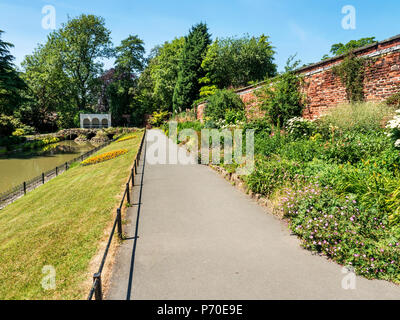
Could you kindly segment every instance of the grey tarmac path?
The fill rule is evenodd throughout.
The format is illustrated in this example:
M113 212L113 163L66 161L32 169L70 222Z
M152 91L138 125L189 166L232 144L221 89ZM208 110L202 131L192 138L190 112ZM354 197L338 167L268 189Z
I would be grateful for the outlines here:
M387 282L356 277L356 289L342 289L342 281L347 275L342 272L342 267L335 263L301 248L299 240L292 235L285 224L234 187L207 166L197 165L173 165L151 164L146 161L144 175L134 266L132 274L133 239L127 240L118 249L107 299L149 299L153 300L192 299L352 299L400 299L400 287ZM137 205L128 210L127 224L125 228L128 237L133 236L135 232ZM138 185L134 191L137 202L139 190ZM147 150L152 145L148 141ZM160 135L161 139L168 139Z

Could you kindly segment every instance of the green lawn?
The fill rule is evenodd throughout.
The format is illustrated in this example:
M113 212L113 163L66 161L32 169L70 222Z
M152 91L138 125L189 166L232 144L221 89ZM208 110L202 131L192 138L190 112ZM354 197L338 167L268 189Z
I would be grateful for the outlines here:
M78 165L13 203L0 212L0 299L82 299L86 297L88 288L83 284L88 278L89 263L98 250L99 244L105 236L105 230L112 222L115 209L120 200L144 131L135 133L135 139L111 144L97 153L101 153L125 148L130 151L126 154L105 162L89 166ZM55 266L56 274L56 290L44 290L41 284L43 277L42 268L47 265Z

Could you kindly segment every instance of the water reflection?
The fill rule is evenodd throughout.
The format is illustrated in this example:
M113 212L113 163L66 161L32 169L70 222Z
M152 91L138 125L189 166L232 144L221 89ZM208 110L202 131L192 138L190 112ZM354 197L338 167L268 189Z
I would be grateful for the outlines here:
M63 141L59 143L47 146L39 152L31 153L24 152L11 154L0 158L0 193L4 192L24 181L29 180L39 175L43 172L50 170L94 148L94 146L89 143L79 144L72 141Z

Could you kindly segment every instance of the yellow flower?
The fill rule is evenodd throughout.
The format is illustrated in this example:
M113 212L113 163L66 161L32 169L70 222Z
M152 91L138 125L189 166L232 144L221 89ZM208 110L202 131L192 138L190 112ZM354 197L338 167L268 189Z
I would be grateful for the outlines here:
M133 139L136 137L134 136L125 136L127 137L123 137L117 140L116 142L121 142Z
M80 163L83 165L89 165L98 163L113 159L128 152L128 150L126 149L120 149L122 150L117 150L109 152L99 155L89 158Z

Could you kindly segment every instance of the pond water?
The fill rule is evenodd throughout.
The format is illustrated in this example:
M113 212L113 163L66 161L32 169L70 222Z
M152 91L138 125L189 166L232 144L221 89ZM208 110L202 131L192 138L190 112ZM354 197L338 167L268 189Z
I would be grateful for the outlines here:
M24 182L42 174L42 172L45 172L63 164L94 148L94 146L89 143L83 144L78 144L73 141L63 141L58 143L46 146L44 150L39 153L15 153L5 156L0 157L0 194Z

